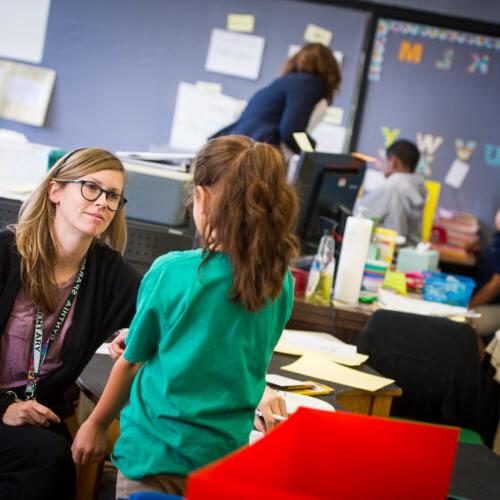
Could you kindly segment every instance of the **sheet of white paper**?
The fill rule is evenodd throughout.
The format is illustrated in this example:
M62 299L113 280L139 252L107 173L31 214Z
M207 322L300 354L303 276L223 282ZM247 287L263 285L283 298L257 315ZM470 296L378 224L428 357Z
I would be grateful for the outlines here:
M458 159L455 159L450 168L445 178L444 182L449 185L457 189L461 187L470 169L470 165Z
M368 192L372 191L377 188L385 182L385 178L383 172L372 168L366 169L363 183L364 191Z
M346 358L353 357L357 354L357 349L355 345L346 344L332 335L326 333L314 332L310 331L292 330L285 329L282 334L280 341L282 341L286 344L293 346L301 347L327 353L333 353Z
M291 44L293 45L289 45L287 56L291 57L299 51L302 47L301 45ZM335 50L331 52L333 52L334 56L337 61L338 65L340 66L342 65L343 57L343 53L340 51L335 51Z
M43 55L46 33L47 23L50 7L50 0L0 0L0 57L20 60L33 63L42 63Z
M397 311L423 315L447 317L452 316L465 316L467 313L467 308L455 306L434 302L426 301L409 297L404 297L383 289L379 290L379 303L382 308Z
M13 198L23 198L26 196L19 196L31 192L46 174L48 153L52 148L48 146L29 144L21 144L11 143L9 144L0 144L0 191L1 195Z
M110 355L109 354L109 347L110 343L104 343L96 350L96 354Z
M55 80L55 70L5 61L0 61L0 71L3 76L0 82L0 96L4 96L0 101L0 117L42 127L44 123Z
M346 127L332 125L322 121L311 133L312 137L316 140L316 151L320 152L339 153L344 152L344 145L346 137Z
M259 36L244 34L217 29L213 29L210 40L205 68L206 70L251 79L257 79L259 75L265 42L264 38Z
M204 144L209 136L225 126L233 122L238 118L246 103L223 94L219 94L199 88L194 85L184 82L179 83L170 139L170 146L181 150L196 151Z
M266 374L266 383L280 387L289 387L301 385L304 385L304 382L300 380L294 379L280 375L276 374Z

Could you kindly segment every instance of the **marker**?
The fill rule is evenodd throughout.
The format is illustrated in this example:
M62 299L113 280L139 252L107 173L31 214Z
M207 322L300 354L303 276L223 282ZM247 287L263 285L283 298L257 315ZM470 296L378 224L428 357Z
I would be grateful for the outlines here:
M282 422L287 420L287 417L286 417L279 415L273 413L272 416L274 420L278 422ZM256 415L261 418L264 418L262 413L261 410L257 409L255 412Z

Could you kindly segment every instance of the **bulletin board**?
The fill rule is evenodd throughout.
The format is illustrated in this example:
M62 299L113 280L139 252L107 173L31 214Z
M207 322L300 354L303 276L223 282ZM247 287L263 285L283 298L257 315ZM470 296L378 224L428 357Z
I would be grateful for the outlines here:
M113 150L149 150L152 146L165 145L169 140L179 83L203 81L221 84L224 95L246 101L258 90L278 76L291 44L303 45L305 27L311 23L333 32L331 47L343 53L343 84L334 104L344 110L341 126L350 124L357 77L369 13L360 10L291 0L189 0L178 1L158 0L123 0L115 2L64 0L52 0L43 55L40 66L55 70L57 76L45 124L39 128L0 118L0 128L9 128L24 133L31 142L69 148L87 145L98 145ZM205 70L208 46L213 28L226 30L227 16L232 13L254 15L255 25L252 35L266 38L262 61L257 79L246 79Z
M439 206L472 213L491 228L496 210L500 205L500 117L498 101L500 85L500 38L390 19L379 19L375 36L368 74L367 90L357 145L358 150L376 157L381 157L385 147L399 137L415 141L421 153L420 171L428 177L442 183Z

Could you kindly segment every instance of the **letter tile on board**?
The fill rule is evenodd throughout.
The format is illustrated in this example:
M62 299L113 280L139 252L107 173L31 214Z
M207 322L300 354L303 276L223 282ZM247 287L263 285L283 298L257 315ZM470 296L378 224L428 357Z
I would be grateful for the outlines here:
M382 128L382 132L384 137L384 143L385 147L389 146L396 140L400 133L400 129L399 128L391 129L387 127L383 126Z
M485 148L485 161L489 166L494 167L500 167L500 146L498 146L491 144L487 144Z
M419 43L412 43L407 40L403 40L400 45L399 53L398 57L399 61L409 63L416 64L420 64L422 60L423 54L423 44Z
M472 61L467 68L467 73L472 74L478 72L483 75L486 75L488 72L490 59L489 55L480 55L476 53L471 53Z

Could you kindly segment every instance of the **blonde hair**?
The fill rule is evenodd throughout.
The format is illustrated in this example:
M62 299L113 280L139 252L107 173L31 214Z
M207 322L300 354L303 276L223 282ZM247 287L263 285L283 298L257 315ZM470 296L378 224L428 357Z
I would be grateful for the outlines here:
M284 278L291 259L297 255L298 240L294 233L298 209L297 195L287 182L285 163L281 151L270 145L256 142L247 137L234 135L211 139L198 153L194 162L194 185L214 188L214 203L210 208L203 234L203 247L208 252L206 260L212 255L215 248L222 248L232 263L233 279L229 295L233 302L239 301L247 311L257 311L270 299L276 299L281 292Z
M21 281L26 294L36 305L44 308L49 311L53 311L55 307L54 265L56 257L55 253L56 241L54 229L55 206L49 198L49 189L52 181L77 179L89 174L105 170L116 170L125 173L124 168L119 159L107 151L97 148L82 148L69 153L59 160L51 169L42 182L21 207L17 224L9 227L15 233L16 245L21 258ZM107 229L96 238L118 251L123 252L126 244L126 236L127 232L124 209L116 213Z

